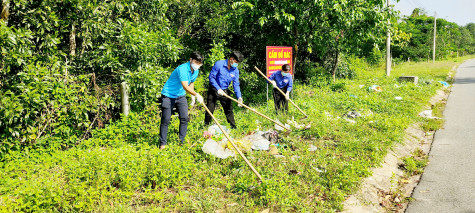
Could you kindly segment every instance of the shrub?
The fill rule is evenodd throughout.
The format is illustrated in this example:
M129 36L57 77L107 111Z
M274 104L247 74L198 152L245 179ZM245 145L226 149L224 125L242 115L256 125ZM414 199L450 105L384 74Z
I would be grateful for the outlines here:
M100 116L111 106L111 96L102 97L90 91L90 75L71 76L67 72L67 67L58 62L48 68L41 64L29 65L10 80L6 86L8 89L0 91L1 98L0 103L0 135L4 140L0 147L0 160L10 150L20 150L28 146L65 148L74 145Z
M346 56L340 56L335 75L336 78L345 79L353 79L356 77L356 73L354 69L350 65ZM334 58L328 57L323 61L323 67L325 68L326 72L327 75L331 76L331 72L333 68L334 64Z

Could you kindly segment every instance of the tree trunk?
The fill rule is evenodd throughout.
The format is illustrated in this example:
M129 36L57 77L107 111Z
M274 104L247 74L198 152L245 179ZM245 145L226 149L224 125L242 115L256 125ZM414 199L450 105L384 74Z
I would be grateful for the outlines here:
M76 54L76 38L75 40L76 35L76 31L74 23L73 22L71 32L69 37L70 41L70 54L71 56L75 56Z
M293 54L292 67L293 76L294 74L295 76L295 68L297 63L298 51L299 44L298 41L298 32L296 24L297 25L296 23L294 26L294 39L296 42L294 46L295 50L295 54Z
M82 57L85 51L86 46L87 42L87 39L89 34L89 30L88 30L89 28L84 26L84 25L79 24L79 30L81 33L81 47L80 56L78 57Z
M298 51L298 46L297 42L294 46L295 50L295 54L293 54L292 69L293 75L295 75L295 69L297 61Z
M9 7L9 0L2 0L2 7L0 11L0 20L3 20L5 23L5 25L8 25ZM2 59L0 61L0 71L4 70L4 60L2 56ZM0 81L0 87L4 86L3 85L2 81L1 83Z
M339 51L337 47L335 54L334 64L332 70L332 74L333 80L335 83L336 79L336 72L339 61Z
M7 26L8 24L8 17L10 13L9 14L10 0L2 0L2 8L0 18L4 21Z

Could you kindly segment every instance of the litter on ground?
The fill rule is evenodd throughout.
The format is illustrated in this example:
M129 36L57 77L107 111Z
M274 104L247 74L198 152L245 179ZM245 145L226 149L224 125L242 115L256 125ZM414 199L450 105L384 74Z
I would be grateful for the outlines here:
M323 169L321 169L317 167L313 167L316 171L320 173L325 172L325 170Z
M438 117L432 116L432 110L426 110L420 113L419 114L420 118L421 117L432 119L439 119Z
M311 144L309 148L308 147L308 151L312 151L311 152L318 150L318 147L317 147L312 144Z
M451 85L444 81L437 81L440 83L445 87L446 87L446 88L450 86Z
M278 143L279 141L279 135L278 137L279 133L276 131L269 130L271 131L266 131L262 136L272 143Z
M243 139L243 140L247 140L252 142L252 144L251 148L254 150L269 150L270 141L263 136L265 133L266 132L258 131L253 134L245 136Z
M207 139L211 139L213 135L214 134L212 134L208 131L204 131L203 133L203 137Z
M285 129L279 125L275 124L274 128L277 130L282 131ZM287 128L290 128L290 125L288 124L283 125Z
M213 135L219 134L223 134L223 133L219 127L215 124L213 125L212 125L208 128L208 132ZM230 131L226 126L222 126L222 127L226 132L227 133L231 132Z
M292 161L297 161L299 158L300 160L300 156L296 155L293 155L291 158Z
M233 141L234 143L240 151L245 152L243 153L251 151L251 149L252 143L248 140L242 139L238 139L240 140L235 140ZM234 146L228 141L226 145L226 148L233 151L237 154L238 153L237 150L235 150Z
M351 118L356 118L361 116L362 115L358 112L354 111L352 111L348 112L348 113L344 115L344 117Z
M223 159L225 159L229 157L234 157L235 155L235 153L234 152L230 150L225 148L226 143L225 141L221 141L217 142L211 139L209 139L203 144L202 151L205 153Z
M381 86L375 85L373 85L369 87L368 88L369 91L378 92L382 92L383 90Z
M352 120L348 118L344 117L343 119L349 122L350 123L354 124L357 122L354 120Z
M297 129L301 129L305 127L305 125L303 124L299 124L293 119L291 120L287 120L287 123L293 126Z
M278 155L279 154L278 151L277 147L273 145L272 144L269 148L269 153L272 155Z

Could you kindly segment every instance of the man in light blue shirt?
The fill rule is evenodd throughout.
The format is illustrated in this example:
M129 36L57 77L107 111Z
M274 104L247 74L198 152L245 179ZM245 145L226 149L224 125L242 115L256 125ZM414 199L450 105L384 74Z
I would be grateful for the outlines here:
M202 66L203 58L200 52L196 51L192 53L188 62L180 65L174 70L165 84L161 92L162 96L161 99L162 103L161 107L162 111L160 129L160 149L166 148L167 140L167 134L173 108L176 107L178 111L180 120L179 133L179 137L182 144L184 141L187 133L188 115L188 106L185 94L188 93L195 97L198 102L202 104L204 103L203 97L194 91L194 83L198 76L200 67Z
M238 63L242 62L244 58L242 54L238 51L233 51L227 60L221 60L216 62L213 67L209 75L210 86L209 87L207 99L207 106L211 113L213 113L215 109L217 100L219 100L222 106L228 122L231 126L231 128L236 128L233 111L231 99L225 98L224 94L230 95L229 87L232 81L234 91L237 98L240 103L244 102L241 95L239 80L239 74ZM209 125L212 119L211 115L207 114L205 116L205 124Z
M283 111L287 112L288 110L288 101L290 92L292 89L293 84L292 77L290 73L290 65L288 64L284 64L281 71L277 71L273 73L270 77L271 82L270 82L273 86L274 87L273 91L274 101L276 112ZM280 88L285 94L285 95L281 94L276 88Z

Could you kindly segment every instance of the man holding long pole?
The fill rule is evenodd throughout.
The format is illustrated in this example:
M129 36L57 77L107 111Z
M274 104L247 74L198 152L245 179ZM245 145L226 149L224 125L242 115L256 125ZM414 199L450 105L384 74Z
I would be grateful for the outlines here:
M172 110L175 105L178 111L180 120L179 131L179 137L182 144L186 138L188 119L188 106L186 96L186 92L196 97L197 103L204 103L203 97L194 91L194 83L198 76L200 67L202 66L203 58L200 52L195 51L191 55L189 61L179 66L174 70L165 84L161 92L162 110L160 129L160 149L164 149L167 143L167 138L168 128L171 118Z
M224 94L230 95L229 87L232 81L234 91L237 98L240 103L244 102L241 95L239 80L239 74L238 63L242 62L244 58L242 54L238 51L233 51L228 58L229 59L217 61L214 65L209 75L210 86L209 87L207 99L207 107L213 114L216 107L217 100L219 100L222 106L228 122L231 126L231 128L236 128L236 127L232 105L232 101L224 96ZM211 114L205 114L205 124L208 125L212 120Z
M290 73L290 65L288 64L284 64L281 71L274 72L270 77L269 79L274 88L273 91L274 102L276 113L280 111L283 111L288 112L288 105L289 95L292 88L293 83L291 74ZM280 93L277 88L279 88L283 91L284 95Z

